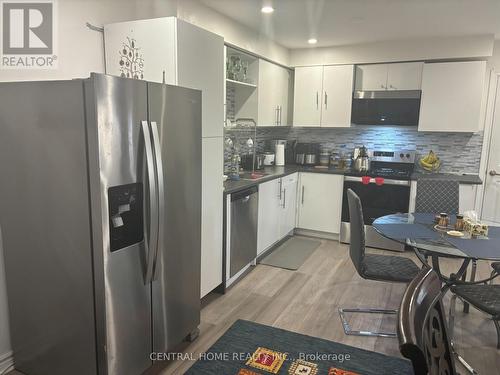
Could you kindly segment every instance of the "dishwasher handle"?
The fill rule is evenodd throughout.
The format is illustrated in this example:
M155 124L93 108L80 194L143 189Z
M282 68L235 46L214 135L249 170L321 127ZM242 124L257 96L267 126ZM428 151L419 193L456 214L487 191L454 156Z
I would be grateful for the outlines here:
M258 187L257 185L231 194L231 202L238 201L243 201L243 203L247 202L250 198L250 196L258 192Z

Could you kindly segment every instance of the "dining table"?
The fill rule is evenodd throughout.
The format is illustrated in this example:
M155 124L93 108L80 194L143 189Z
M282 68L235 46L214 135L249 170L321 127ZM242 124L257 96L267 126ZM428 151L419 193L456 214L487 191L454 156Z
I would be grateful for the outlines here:
M449 228L441 228L435 223L436 213L398 213L380 217L374 220L372 225L377 232L387 238L401 243L411 248L422 263L426 266L432 267L442 281L441 293L441 299L454 284L482 284L499 275L497 274L482 280L475 280L475 267L473 267L470 280L466 280L466 271L470 261L474 263L480 260L491 261L500 261L500 227L489 225L487 236L472 236L464 231L459 238L449 233L456 221L454 217L450 218ZM444 275L439 264L440 258L454 258L462 260L458 270L450 275ZM476 373L467 361L454 350L452 342L452 351L459 361L472 373ZM469 311L468 303L464 302L464 313ZM431 264L426 260L431 257Z
M466 233L460 237L450 235L447 230L442 230L435 224L435 213L398 213L380 217L374 220L372 225L377 232L387 238L401 243L411 248L422 262L428 264L426 257L431 257L431 267L436 271L443 283L443 292L460 280L463 280L468 266L471 261L485 260L490 261L500 261L500 226L489 226L487 236L472 236ZM457 271L447 275L443 274L439 262L441 258L457 258L462 260L461 264ZM489 279L477 281L471 278L470 283L482 283ZM453 227L455 219L451 217L449 230Z

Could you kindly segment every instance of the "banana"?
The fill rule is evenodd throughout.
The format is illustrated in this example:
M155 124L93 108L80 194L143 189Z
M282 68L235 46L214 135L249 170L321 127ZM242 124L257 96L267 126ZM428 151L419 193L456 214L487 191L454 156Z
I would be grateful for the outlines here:
M431 150L426 156L421 158L419 161L420 166L425 170L430 171L435 171L439 168L441 163L440 160L435 153Z

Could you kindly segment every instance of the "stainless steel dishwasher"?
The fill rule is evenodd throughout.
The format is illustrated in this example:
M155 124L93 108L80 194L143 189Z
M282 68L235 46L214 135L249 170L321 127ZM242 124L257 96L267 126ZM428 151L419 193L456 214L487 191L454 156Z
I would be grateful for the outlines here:
M230 252L229 256L230 270L230 278L235 275L253 260L257 257L257 234L258 212L258 186L253 187L231 194L230 233Z

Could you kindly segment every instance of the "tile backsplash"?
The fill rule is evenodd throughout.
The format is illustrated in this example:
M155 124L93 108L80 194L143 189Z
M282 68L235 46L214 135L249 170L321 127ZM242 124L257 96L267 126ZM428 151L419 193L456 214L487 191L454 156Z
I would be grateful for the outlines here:
M334 128L327 129L317 128L285 127L265 127L257 128L257 150L262 152L266 147L266 141L276 139L296 140L300 142L321 144L322 148L339 151L352 151L354 147L364 145L369 149L393 150L398 149L417 150L417 156L422 156L432 150L440 157L442 164L440 172L449 173L466 173L477 174L479 169L483 138L483 132L474 133L432 132L418 132L416 128L400 127L360 126L354 126L346 129ZM250 131L246 132L227 130L225 136L231 136L239 152L246 152L246 140L254 134ZM225 166L227 163L228 149L225 153Z

